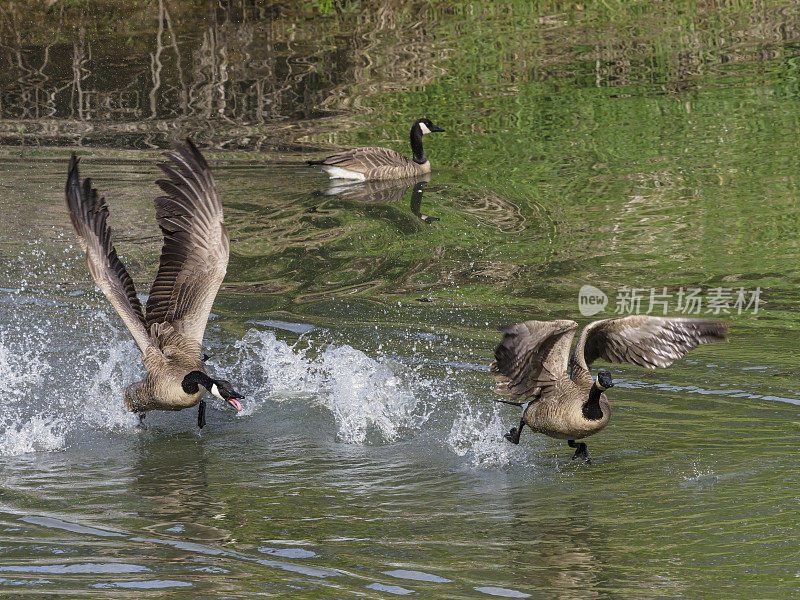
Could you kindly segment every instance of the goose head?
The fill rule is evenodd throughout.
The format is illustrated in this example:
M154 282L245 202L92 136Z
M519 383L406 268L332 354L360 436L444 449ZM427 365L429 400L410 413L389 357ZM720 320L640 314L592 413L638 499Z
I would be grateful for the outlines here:
M231 383L225 380L214 380L209 390L213 395L229 403L238 411L242 411L242 406L238 399L244 398L244 396L235 391Z
M181 386L184 392L188 394L194 394L198 392L200 384L204 387L213 395L229 403L238 411L242 411L242 404L237 400L245 397L235 391L231 383L225 380L211 378L204 371L198 370L194 370L189 373L183 378Z
M614 386L614 384L610 372L606 370L601 370L597 372L596 385L601 391L609 388Z
M426 118L421 118L414 122L414 128L418 128L423 135L425 134L439 132L444 132L444 129L433 124L430 119Z

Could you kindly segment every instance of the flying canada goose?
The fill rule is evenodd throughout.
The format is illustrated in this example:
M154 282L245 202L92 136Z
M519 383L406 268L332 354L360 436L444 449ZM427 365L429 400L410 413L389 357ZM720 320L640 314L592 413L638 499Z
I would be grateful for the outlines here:
M594 321L582 330L568 364L571 343L578 326L573 320L529 321L501 329L505 336L495 351L495 361L489 366L497 382L496 393L516 399L531 398L525 403L502 400L497 401L522 407L523 413L519 426L511 429L504 438L518 445L522 428L527 424L533 431L566 441L570 447L577 448L572 458L582 458L589 462L586 444L574 442L599 432L606 426L610 417L610 405L603 392L614 385L611 376L607 370L599 370L596 380L592 378L589 367L597 358L616 363L628 363L649 368L666 367L702 343L726 340L727 322L698 318L671 318L641 315L631 316Z
M391 149L379 147L364 147L346 151L329 156L321 160L311 160L305 162L310 165L319 165L333 178L364 180L377 179L394 179L418 176L430 172L430 163L423 150L422 137L425 134L445 131L426 118L415 120L410 132L410 136L413 158L411 159Z
M198 405L198 428L205 425L205 404L201 387L241 411L240 396L228 381L215 379L207 374L201 349L203 336L214 299L226 272L229 256L229 236L223 222L222 207L209 166L192 142L187 139L186 145L166 154L171 162L158 165L168 178L155 182L166 195L155 198L156 219L164 238L158 271L146 305L146 318L137 296L133 281L116 252L107 223L108 209L104 197L98 195L89 178L80 185L77 156L72 153L66 188L66 200L72 223L85 254L88 270L96 284L117 311L139 347L147 374L143 380L127 386L124 393L125 406L142 418L148 410L179 410Z

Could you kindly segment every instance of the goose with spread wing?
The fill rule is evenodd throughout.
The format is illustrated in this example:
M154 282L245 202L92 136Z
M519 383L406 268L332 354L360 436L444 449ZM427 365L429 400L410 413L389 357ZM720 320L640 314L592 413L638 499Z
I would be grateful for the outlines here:
M578 324L572 320L530 321L503 328L504 338L495 351L495 361L489 366L497 383L494 391L513 400L497 400L522 407L523 412L520 424L504 436L511 442L518 445L522 429L527 425L535 432L567 441L569 446L577 449L572 459L581 458L589 462L586 443L576 441L597 433L608 424L610 417L610 404L604 392L614 385L610 372L601 369L594 379L588 369L595 360L600 359L614 363L629 363L647 368L666 367L702 343L726 340L727 323L717 320L698 318L673 318L642 315L630 316L594 321L582 330L570 359L570 349ZM524 404L516 400L529 399Z
M333 178L357 180L380 180L416 177L431 172L431 165L423 150L422 137L426 134L446 131L435 125L427 118L420 118L415 121L410 131L410 139L412 151L411 159L391 149L380 147L365 147L344 151L319 160L309 160L305 162L310 165L318 165Z
M164 238L158 272L146 304L146 315L142 308L131 277L116 253L107 221L108 206L87 177L81 185L78 167L79 159L73 154L70 160L66 191L66 200L71 220L85 254L89 272L98 287L115 308L139 347L147 373L144 379L125 387L124 398L126 408L142 417L149 410L180 410L198 405L198 428L205 425L205 405L202 387L240 411L242 397L228 381L212 378L205 369L202 340L213 302L226 272L229 256L229 236L223 222L223 213L215 182L208 164L193 143L187 139L186 144L167 154L169 161L158 165L167 177L156 182L165 195L155 198L156 219Z

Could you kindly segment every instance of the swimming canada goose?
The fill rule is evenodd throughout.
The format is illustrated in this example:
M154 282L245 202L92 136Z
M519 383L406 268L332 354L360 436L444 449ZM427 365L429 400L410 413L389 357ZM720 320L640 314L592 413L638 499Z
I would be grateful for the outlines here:
M642 315L631 316L594 321L582 330L568 364L571 343L578 326L573 320L529 321L501 329L505 336L495 351L495 361L489 366L497 382L496 393L516 399L531 398L526 404L504 400L498 401L523 407L523 414L519 426L511 429L504 438L518 445L522 428L527 424L533 431L567 441L568 445L576 449L573 459L582 458L589 462L586 444L574 442L599 432L606 426L610 417L610 405L603 392L614 385L609 371L599 370L596 380L592 378L589 367L597 359L615 363L628 363L649 368L666 367L702 343L726 340L727 324L722 321L698 318L671 318Z
M305 162L310 165L319 165L333 178L364 180L377 179L394 179L412 177L431 172L430 163L423 150L422 138L425 134L445 131L426 118L415 120L410 132L410 136L413 158L411 159L391 149L379 147L364 147L346 151L329 156L321 160L311 160Z
M72 153L66 188L66 200L72 223L85 254L88 270L96 284L117 311L139 347L147 374L143 380L127 386L124 393L125 407L142 417L149 410L180 410L198 405L198 428L205 425L205 404L201 387L241 411L240 396L228 381L211 378L206 372L202 350L203 336L214 299L226 272L229 256L229 236L223 222L222 207L209 166L192 142L187 139L186 145L166 154L171 162L158 165L168 178L155 182L166 195L155 198L156 219L164 237L158 272L146 304L146 317L137 297L133 281L116 252L107 223L108 207L88 178L80 185L77 156Z

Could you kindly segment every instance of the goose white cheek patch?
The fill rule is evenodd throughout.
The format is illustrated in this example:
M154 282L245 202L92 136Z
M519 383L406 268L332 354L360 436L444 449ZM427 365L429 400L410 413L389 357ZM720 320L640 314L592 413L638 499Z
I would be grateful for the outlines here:
M238 411L244 410L241 404L236 398L231 398L226 400L221 394L216 384L213 384L210 391L213 395L231 404Z
M423 123L419 123L419 126L423 134L427 134L431 133L431 130Z

